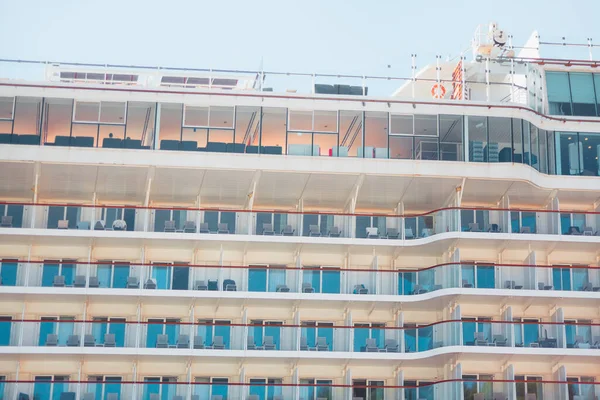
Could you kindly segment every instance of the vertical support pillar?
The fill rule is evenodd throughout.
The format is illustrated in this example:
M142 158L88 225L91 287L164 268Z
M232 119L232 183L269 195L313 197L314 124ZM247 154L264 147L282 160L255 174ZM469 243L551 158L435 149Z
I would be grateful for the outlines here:
M22 307L21 318L22 322L21 320L19 330L18 346L22 346L23 344L23 338L24 328L25 322L22 321L25 320L26 310L26 303L24 302Z
M33 204L32 208L30 224L30 228L35 228L35 226L37 210L40 206L36 206L38 199L38 191L40 171L40 164L39 162L35 164L35 175L34 179L33 198Z
M137 374L137 362L134 362L133 365L133 382L134 382L132 390L132 399L136 399L137 397L137 390L138 386L137 379L138 379Z
M79 400L81 396L81 391L82 371L83 363L81 360L79 364L78 375L77 384L76 395L76 399Z
M466 70L465 66L466 58L465 56L461 56L460 61L461 59L461 89L462 87L460 100L467 100L466 76Z
M198 233L201 222L201 215L202 211L200 210L201 208L201 197L202 196L198 195L195 204L197 210L195 214L195 233Z
M591 61L593 61L593 49L592 38L587 38L588 45L589 59Z
M412 64L411 63L412 77L412 98L414 99L416 96L416 67L417 69L416 63L416 59L417 55L415 54L411 54L411 58Z
M486 102L490 102L491 95L490 80L490 60L488 56L485 60L485 72L486 92Z
M470 160L469 147L469 115L468 117L467 115L463 117L463 129L464 133L463 148L463 155L465 162L469 162Z

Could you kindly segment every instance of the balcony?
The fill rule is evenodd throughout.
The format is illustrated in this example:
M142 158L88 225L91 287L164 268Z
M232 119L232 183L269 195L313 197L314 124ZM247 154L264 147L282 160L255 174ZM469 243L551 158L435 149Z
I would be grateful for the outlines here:
M594 212L542 209L512 209L490 208L448 207L419 214L392 215L388 214L358 214L334 212L256 211L229 209L205 209L182 207L107 206L84 204L43 204L0 202L1 228L36 229L67 231L88 231L100 235L103 231L220 235L226 240L226 235L244 235L270 237L310 237L317 241L321 238L335 238L385 240L410 240L426 238L448 232L467 232L485 234L529 234L592 237L600 235L600 214Z
M76 380L74 376L62 375L36 376L32 382L13 380L0 383L0 393L8 398L46 400L54 399L69 400L79 399L88 400L99 398L110 400L132 399L141 400L223 400L232 399L259 400L338 400L351 398L355 400L389 400L393 399L412 400L416 398L426 400L442 400L450 398L468 400L509 400L525 399L529 400L566 398L575 399L594 399L600 388L594 377L571 377L564 380L545 380L540 377L518 375L508 379L497 379L487 374L469 375L440 381L414 380L405 380L393 385L384 380L354 379L349 384L339 383L331 379L301 378L289 383L289 378L255 378L233 377L225 378L197 377L190 381L187 377L171 376L147 377L133 382L118 376L101 376L91 375L80 381Z
M354 296L358 300L374 300L374 296L388 296L387 301L395 300L389 296L416 296L437 293L444 295L460 293L455 291L446 292L442 289L460 289L461 294L491 294L517 296L531 296L535 292L539 296L571 293L578 298L593 298L596 293L600 293L600 267L587 265L548 265L497 263L466 261L449 262L419 269L382 269L378 268L271 264L231 265L197 264L174 262L160 262L146 263L106 260L94 261L80 261L72 259L33 261L5 258L0 260L0 284L11 293L20 293L19 287L32 288L28 292L34 294L114 295L121 294L127 295L203 297L248 297L249 292L261 297L289 299L295 297L322 299L337 295Z
M212 352L247 351L260 353L267 357L279 351L307 353L298 356L305 358L321 357L321 353L365 353L361 358L376 359L384 352L383 359L395 358L391 353L420 353L453 346L473 346L473 350L461 349L460 351L498 354L513 353L516 348L527 349L524 354L548 354L600 356L600 329L600 325L589 321L546 321L539 319L494 320L486 318L467 318L429 323L403 323L395 327L393 323L355 323L349 326L331 322L305 321L295 324L280 320L254 320L238 323L226 320L197 320L191 323L189 317L175 318L146 317L141 321L129 318L98 317L88 320L76 319L72 316L53 316L31 321L3 317L0 321L1 328L0 345L11 347L42 347L49 350L60 349L59 353L96 354L121 354L109 349L154 349L140 354L155 354L188 356L200 351L204 356ZM548 353L544 349L557 349ZM341 354L336 357L348 357Z

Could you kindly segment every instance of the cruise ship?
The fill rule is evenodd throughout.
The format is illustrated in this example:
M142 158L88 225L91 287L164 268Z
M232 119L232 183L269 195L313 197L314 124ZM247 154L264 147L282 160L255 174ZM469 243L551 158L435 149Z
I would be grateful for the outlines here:
M465 53L449 58L437 57L422 68L412 54L408 77L357 75L89 64L35 60L0 59L0 400L592 400L600 397L600 71L593 39L545 41L536 33L515 45L512 36L493 23L477 27Z

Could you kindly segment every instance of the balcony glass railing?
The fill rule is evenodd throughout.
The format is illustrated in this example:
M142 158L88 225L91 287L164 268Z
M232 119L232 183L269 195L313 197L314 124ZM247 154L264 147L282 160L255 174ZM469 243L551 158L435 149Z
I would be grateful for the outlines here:
M497 400L509 398L507 393L514 393L516 399L556 399L560 398L593 399L600 390L599 382L593 377L571 377L564 380L548 380L538 376L517 376L505 379L486 374L464 375L460 378L411 380L406 378L402 383L393 378L374 380L354 378L351 383L342 383L341 379L321 379L307 378L291 379L287 376L278 377L248 378L237 376L215 378L211 377L196 377L189 381L189 376L148 376L137 380L120 376L90 376L77 380L78 372L66 375L35 376L33 380L6 379L0 382L0 397L22 400L80 399L137 400L225 400L230 399L253 400L291 400L295 399L310 400L375 399L380 400L403 399L444 400L449 398L467 400Z
M600 212L539 209L518 209L447 207L423 213L398 215L321 212L306 212L267 210L259 211L224 209L204 209L185 207L151 207L114 205L17 203L0 201L1 228L23 228L90 231L124 231L224 235L245 235L293 237L308 237L318 240L326 238L350 238L380 240L410 240L424 238L448 232L502 233L583 236L600 236Z
M91 320L78 320L72 317L43 317L38 320L22 320L3 317L0 342L6 346L25 346L75 348L128 348L169 349L169 354L182 350L215 350L337 352L376 353L414 353L452 346L576 349L600 350L600 323L573 321L555 322L532 319L517 319L510 321L468 318L424 324L406 323L402 326L396 326L392 323L356 323L350 326L321 322L304 322L299 325L289 324L282 321L252 321L248 323L233 323L229 321L214 321L184 322L189 317L175 318L148 318L140 322L125 318L95 318Z
M486 289L588 292L600 292L600 277L597 272L600 267L585 265L542 265L456 261L418 269L378 269L357 267L274 265L235 265L193 264L173 262L142 263L106 260L95 261L57 260L31 261L5 258L0 260L0 282L2 286L44 287L60 290L95 289L117 289L151 291L187 291L272 293L276 296L290 293L315 294L375 295L395 296L420 295L450 288L473 289Z

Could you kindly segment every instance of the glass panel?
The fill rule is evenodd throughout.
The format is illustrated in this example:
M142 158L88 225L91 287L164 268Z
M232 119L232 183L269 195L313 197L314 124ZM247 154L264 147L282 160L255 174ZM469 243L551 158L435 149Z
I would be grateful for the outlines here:
M105 335L107 333L107 329L108 325L107 322L107 318L99 318L95 317L97 318L93 318L93 321L106 321L104 322L96 322L92 324L92 328L91 330L95 340L96 344L103 344Z
M173 277L172 290L188 290L189 284L189 275L190 267L173 267Z
M358 157L371 158L388 158L388 113L378 112L365 112L365 145L363 153L359 148Z
M212 395L218 395L222 396L223 400L227 400L228 398L228 379L226 378L213 378L212 381Z
M6 317L2 316L0 319L0 346L6 346L10 345L12 323L11 322L11 317ZM0 400L2 399L3 392L0 392Z
M263 386L266 384L266 380L262 379L250 379L250 383L249 394L252 395L258 396L259 400L266 400L266 386Z
M306 131L311 132L313 129L313 112L309 110L293 110L289 109L289 131Z
M51 376L36 376L35 379L33 396L35 400L50 400L51 398L52 383L49 382L53 380Z
M38 136L40 131L39 127L41 119L41 98L25 97L18 97L17 100L14 120L13 133L17 134L34 135Z
M524 227L529 227L530 233L535 233L536 231L536 213L534 212L522 212L521 215L521 226Z
M405 340L405 352L414 352L418 351L417 344L417 329L406 329L404 330ZM405 324L405 327L414 326L411 324Z
M526 164L529 161L531 166L537 170L540 170L539 160L538 157L539 141L538 128L533 125L530 125L531 130L530 135L531 133L531 150L529 155L529 159L530 160L526 160Z
M285 285L286 279L286 273L285 269L269 269L269 291L271 292L275 292L279 286Z
M572 100L573 114L577 116L597 116L596 107L596 102L594 90L594 84L592 74L588 73L577 73L571 72L569 74Z
M209 107L205 106L190 106L186 105L184 113L184 126L191 127L209 127Z
M314 110L314 125L313 132L337 132L337 120L338 116L336 111L330 111Z
M125 343L126 321L124 318L111 318L110 321L109 333L114 334L115 336L115 342L117 347L124 347Z
M418 328L418 351L424 351L429 350L433 348L433 329L432 325L427 327L422 327Z
M148 319L147 330L146 347L151 348L157 347L156 346L157 335L163 334L163 326L164 321L161 319Z
M100 122L108 123L121 124L125 124L125 115L126 103L122 102L105 102L101 102L100 115Z
M324 268L322 273L323 275L323 282L322 293L333 293L337 294L340 293L340 274L339 270L335 270Z
M390 118L391 120L391 127L390 134L413 135L414 133L414 120L413 122L414 116L412 115L392 114ZM419 118L420 128L422 128L423 122L427 122L427 116L418 116ZM425 120L422 119L425 117Z
M251 268L249 270L248 287L249 291L254 292L266 292L267 284L267 273L266 268Z
M220 336L223 338L223 342L226 350L230 348L230 321L216 321L215 332L215 336Z
M54 229L58 228L58 221L64 219L64 207L60 206L49 206L48 209L47 228L50 229Z
M129 265L118 265L118 264L114 266L113 285L112 287L117 288L126 288L127 279L129 276L129 272L130 268Z
M256 107L236 107L235 141L235 143L242 145L240 146L236 146L234 152L246 152L246 146L258 146L259 140L259 130L260 126L259 122L260 118L260 108Z
M156 103L144 102L128 102L126 133L126 142L124 145L125 148L139 148L143 146L153 146L156 114Z
M415 136L438 136L438 126L437 115L414 115L415 133L414 131Z
M356 157L361 150L363 145L363 113L356 111L340 111L340 149L339 153L347 152L349 157Z
M158 133L160 141L159 146L160 149L176 150L180 147L178 143L181 139L181 131L182 121L183 105L181 104L162 103L160 106L160 118L159 133Z
M588 270L584 268L574 268L573 270L572 268L573 278L573 286L574 290L582 291L585 287L589 280L588 274Z
M220 220L222 224L227 224L227 227L230 233L232 233L232 234L236 232L236 213L234 212L221 212L220 216Z
M59 263L43 263L42 280L42 286L47 287L53 286L55 276L59 275Z
M475 267L472 265L463 265L461 266L462 274L462 286L465 287L475 287Z
M16 262L2 261L0 268L1 286L16 286L17 281L18 269L18 263Z
M353 350L355 352L365 352L366 341L369 337L369 330L370 324L354 324L355 328L354 329L354 341Z
M15 105L15 98L13 97L0 97L0 119L13 119L13 109Z
M341 156L346 156L346 154L340 151L338 155L337 148L338 150L338 134L313 134L313 145L312 156Z
M395 159L413 159L413 137L395 136L389 136L390 148L390 158Z
M371 217L369 216L356 216L356 233L355 237L358 238L365 238L367 237L367 233L366 228L371 227Z
M55 334L56 324L56 317L43 317L41 318L39 335L38 346L45 346L47 339L48 334Z
M417 276L419 285L425 290L429 292L434 290L435 282L435 271L433 268L422 270L417 272Z
M233 128L234 124L234 107L212 106L210 107L209 122L209 126L212 128Z
M154 231L157 232L163 232L165 228L165 224L166 222L171 220L171 211L169 210L154 210L155 215L154 216Z
M73 121L82 122L98 122L100 114L100 102L84 102L76 101L75 105L74 116Z
M530 158L531 148L531 125L528 121L523 121L523 149L524 153L523 159L523 163L529 165L531 162Z
M440 160L459 161L463 161L463 116L459 115L440 115L439 120L440 130L439 134L440 138Z
M483 266L479 265L477 268L477 288L495 288L495 268L492 266Z
M547 93L550 110L550 114L555 115L572 115L571 104L571 97L568 73L564 72L552 72L548 71L546 74L546 79Z
M217 232L218 230L218 220L219 216L217 211L205 211L204 214L204 223L208 224L208 230L211 232Z
M66 346L67 341L69 336L73 334L74 326L74 322L67 322L75 319L72 317L60 317L60 321L58 324L58 346Z
M511 150L512 148L511 125L511 119L509 118L490 117L488 120L489 124L489 139L487 152L488 162L510 161ZM502 156L500 154L504 152Z
M556 148L557 156L557 166L561 169L556 173L563 175L580 175L583 171L583 146L576 133L560 133Z
M486 152L487 148L487 117L468 116L469 126L469 160L472 162L482 162L487 161L488 157Z
M399 275L399 281L398 285L399 293L397 294L406 295L410 295L414 293L414 286L416 283L416 272L400 272Z
M474 345L474 341L476 329L476 324L473 319L468 319L464 318L463 321L462 325L463 329L463 345ZM470 320L474 322L465 322Z
M438 160L439 156L438 139L434 137L431 138L415 137L414 141L415 151L415 159L420 160Z
M158 289L170 289L170 280L171 266L166 266L152 265L152 277L156 283Z
M582 159L582 163L583 175L592 176L596 176L600 175L600 135L596 134L580 133L579 136L579 141L583 144L581 157Z
M286 144L286 125L287 121L286 110L285 108L263 108L260 148L260 153L273 154L282 154L284 148Z
M76 266L73 264L69 263L65 263L63 262L61 270L61 275L65 277L65 285L70 286L74 285L73 284L74 277L76 270Z
M69 137L70 137L73 100L63 99L46 99L45 108L43 130L44 143L52 143L69 146ZM57 143L56 139L57 137L61 137Z
M150 397L151 394L160 394L160 378L146 378L143 380L149 384L143 384L143 400L151 400Z
M538 342L539 336L539 328L536 320L524 320L524 322L531 322L529 323L523 324L524 338L524 343L525 347L530 347L531 343L535 343Z

